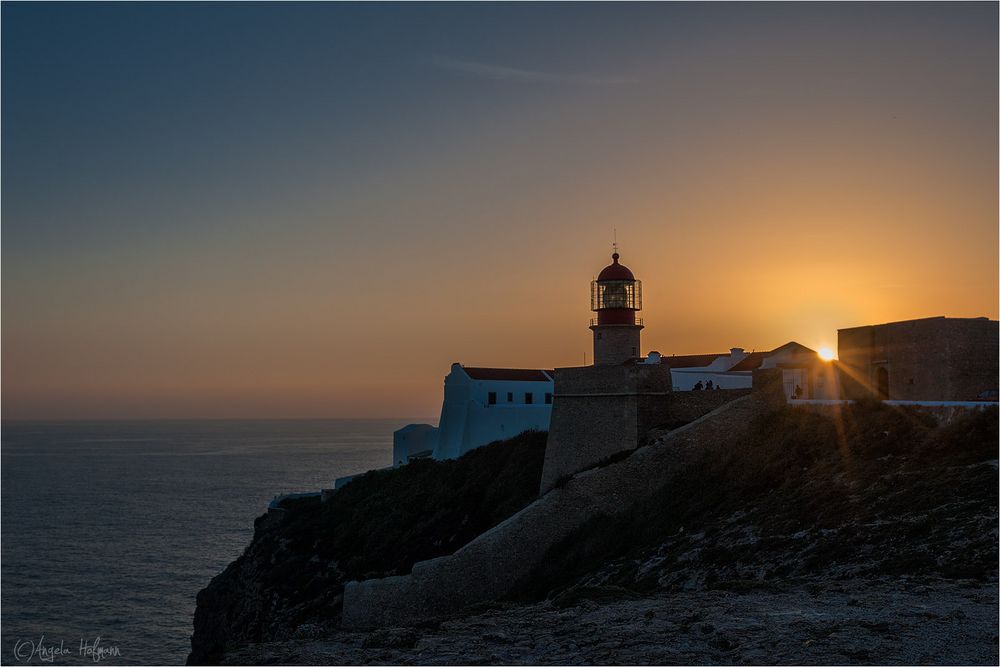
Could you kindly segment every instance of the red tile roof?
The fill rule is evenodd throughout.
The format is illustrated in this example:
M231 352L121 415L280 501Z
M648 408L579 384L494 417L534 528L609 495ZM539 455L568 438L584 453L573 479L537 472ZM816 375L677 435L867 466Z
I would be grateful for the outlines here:
M551 378L542 370L534 369L487 368L479 367L468 367L462 366L463 369L467 375L474 380L526 381L551 382Z
M678 368L701 367L710 365L717 357L728 356L728 353L721 353L717 354L685 355L662 356L661 363L667 365L672 368Z

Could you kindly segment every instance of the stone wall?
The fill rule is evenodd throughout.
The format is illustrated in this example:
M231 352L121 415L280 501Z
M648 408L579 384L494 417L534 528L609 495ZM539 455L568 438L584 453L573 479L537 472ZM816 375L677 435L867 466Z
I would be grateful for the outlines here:
M1000 374L1000 322L983 318L971 320L947 320L946 332L948 348L948 387L950 396L955 400L975 400L981 392L998 389L998 374Z
M975 400L980 392L997 388L998 362L998 322L982 318L949 318L939 317L839 330L838 335L839 366L844 398L856 399L877 394L876 374L881 367L888 373L888 398L899 400L945 400L964 401Z
M671 393L670 369L661 365L627 364L611 366L593 366L555 369L555 392L540 490L543 494L552 489L566 476L591 467L610 456L642 445L649 430L655 426L668 421L666 397Z
M673 428L693 421L731 401L751 393L751 389L720 389L709 391L676 391L671 393L665 398L666 404L665 421L657 423L651 419L652 427L657 428Z
M640 356L641 345L640 340L642 325L592 325L593 337L594 365L619 365Z
M668 433L659 442L638 449L624 459L576 474L535 502L451 555L416 564L408 575L348 583L345 588L342 622L345 628L365 628L412 623L453 613L473 604L496 599L504 595L542 559L549 548L586 521L596 516L619 511L663 486L671 468L685 462L708 440L734 441L742 437L752 417L768 406L751 395L728 403L698 420Z
M556 369L555 395L540 489L543 494L555 487L566 476L592 467L612 456L647 444L649 434L652 429L672 429L692 421L733 400L749 393L748 389L672 392L669 368L663 365L628 364L615 366L599 366Z

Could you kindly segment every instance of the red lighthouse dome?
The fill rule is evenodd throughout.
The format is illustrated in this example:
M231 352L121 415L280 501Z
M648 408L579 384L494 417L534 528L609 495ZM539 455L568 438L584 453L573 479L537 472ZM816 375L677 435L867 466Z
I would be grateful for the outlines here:
M612 263L603 269L591 286L591 300L592 310L598 314L595 325L621 325L634 326L640 323L636 320L635 313L641 309L641 281L636 280L631 270L619 263L619 255L616 251L612 256Z
M620 255L616 251L612 256L613 263L604 268L597 277L597 282L618 280L635 281L633 273L626 267L618 262Z

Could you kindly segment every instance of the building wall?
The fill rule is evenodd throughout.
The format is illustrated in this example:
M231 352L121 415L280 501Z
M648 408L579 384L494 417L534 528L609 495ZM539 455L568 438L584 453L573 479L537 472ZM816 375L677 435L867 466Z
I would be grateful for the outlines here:
M805 399L828 398L840 398L839 377L832 362L822 361L814 350L797 345L786 345L764 358L760 369L782 369L783 388L786 399L800 398ZM797 397L797 388L801 392Z
M997 389L998 361L998 323L984 318L971 319L938 317L839 330L838 337L840 378L844 397L855 399L879 394L878 376L882 368L888 376L888 395L881 398L903 400L975 400L980 392Z
M818 399L839 399L841 395L840 374L837 361L824 362L820 360L814 364L809 380L809 398Z
M497 405L485 407L471 400L467 405L467 412L465 420L466 427L460 449L459 456L471 450L498 440L508 439L528 430L548 431L552 410L552 405L538 404L514 406Z
M394 432L393 436L393 466L397 467L409 463L409 457L418 454L429 451L433 454L438 442L438 428L428 424L411 424Z
M998 389L998 374L1000 374L1000 322L983 319L981 320L951 320L946 326L949 332L948 341L949 375L950 394L957 400L976 400L980 393Z
M509 438L529 429L547 430L552 406L545 403L545 393L554 394L554 383L493 380L474 380L468 376L459 364L453 364L451 371L445 379L444 395L434 459L456 458L470 450L497 440ZM497 404L489 405L489 392L496 392ZM533 397L533 404L525 404L525 394L529 391ZM513 402L507 402L507 393L513 393Z

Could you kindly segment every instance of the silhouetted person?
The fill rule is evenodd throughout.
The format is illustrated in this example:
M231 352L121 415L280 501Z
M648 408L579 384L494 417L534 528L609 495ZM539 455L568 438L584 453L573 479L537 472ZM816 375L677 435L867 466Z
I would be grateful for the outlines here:
M703 389L703 385L701 381L699 381L694 385L693 390L701 390Z
M794 392L794 398L799 399L803 396L802 395L803 391L801 386L797 384L795 387Z
M708 390L713 390L714 388L714 384L712 380L708 380L705 389Z

